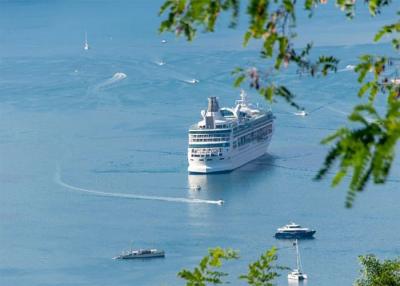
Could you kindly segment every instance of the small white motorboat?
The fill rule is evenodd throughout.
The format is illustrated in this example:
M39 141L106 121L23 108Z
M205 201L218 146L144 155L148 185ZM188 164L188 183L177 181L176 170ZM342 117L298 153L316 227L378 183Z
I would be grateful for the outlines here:
M389 81L393 84L396 85L400 85L400 77L398 78L393 78Z
M90 47L89 46L87 38L87 32L85 32L85 39L84 46L84 50L89 50Z
M308 114L305 110L301 110L293 113L295 114L293 115L300 116L307 116Z
M199 83L199 80L197 79L193 79L195 78L184 81L191 84L195 84Z

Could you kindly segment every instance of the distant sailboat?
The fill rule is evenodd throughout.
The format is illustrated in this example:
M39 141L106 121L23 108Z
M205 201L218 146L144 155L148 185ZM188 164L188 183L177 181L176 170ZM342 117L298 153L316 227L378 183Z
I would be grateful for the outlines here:
M89 46L87 38L87 32L85 32L85 37L84 50L89 50Z
M308 278L307 275L308 274L302 273L302 267L301 263L299 250L298 245L298 240L296 239L297 240L293 243L296 247L296 254L297 268L292 270L292 272L288 274L288 278L290 282L290 280L300 281L305 280Z

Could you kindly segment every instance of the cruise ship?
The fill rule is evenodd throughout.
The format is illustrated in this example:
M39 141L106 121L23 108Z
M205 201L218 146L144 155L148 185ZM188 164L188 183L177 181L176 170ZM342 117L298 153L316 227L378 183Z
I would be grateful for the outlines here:
M243 165L265 154L271 139L273 132L273 123L274 117L271 111L264 110L254 106L247 101L247 97L243 89L240 95L241 99L236 101L235 107L231 108L220 108L216 97L210 97L208 100L208 109L201 111L202 120L190 127L189 132L188 157L189 166L187 170L191 173L210 173L230 171Z

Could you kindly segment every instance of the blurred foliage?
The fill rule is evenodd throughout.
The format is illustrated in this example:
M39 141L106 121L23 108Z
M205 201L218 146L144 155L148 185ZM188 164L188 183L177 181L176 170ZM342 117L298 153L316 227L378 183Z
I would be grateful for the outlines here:
M312 43L307 44L303 49L295 49L293 43L296 36L296 14L298 9L304 9L312 17L317 6L324 4L329 0L303 0L300 4L295 0L250 0L246 1L232 0L166 0L160 10L160 15L167 15L160 25L160 32L170 31L179 36L183 35L187 40L192 41L199 29L205 32L214 32L217 21L225 13L230 15L229 27L235 28L238 22L240 8L245 6L249 24L243 37L244 47L252 40L261 41L260 57L265 60L265 66L261 69L254 67L239 67L232 72L235 77L234 84L237 87L243 84L245 80L267 100L273 102L280 97L296 108L302 109L295 101L295 96L287 87L274 82L273 73L293 65L300 74L312 76L325 76L331 72L336 72L340 60L330 55L311 56ZM361 103L354 107L352 114L348 118L350 127L343 127L323 140L322 144L330 144L331 148L322 167L316 176L317 180L324 178L332 168L339 168L332 180L332 185L336 187L346 176L351 175L346 206L351 207L356 193L365 189L371 178L373 183L380 184L386 181L394 159L396 145L400 135L399 107L400 83L387 75L390 69L398 70L395 63L398 59L380 55L362 55L355 71L359 75L358 80L361 85L358 93ZM400 51L400 20L395 23L383 26L377 33L373 40L376 42L389 37L396 52ZM391 0L364 0L363 5L368 9L371 16L378 16L384 7L393 4ZM346 18L351 19L356 15L356 0L336 0L334 4L344 12ZM382 115L377 112L374 105L377 96L386 96L386 113Z
M238 252L231 249L223 249L218 247L210 249L208 255L202 258L198 266L197 266L192 270L183 269L178 274L179 277L186 281L186 286L201 286L212 285L229 284L222 279L227 277L228 273L219 270L222 266L223 261L234 260L239 258ZM273 282L279 275L275 270L283 270L288 268L276 265L277 255L277 249L273 247L265 252L257 261L249 264L248 269L248 273L238 278L247 281L248 285L259 286L270 286L274 285Z
M222 260L227 260L238 259L239 257L237 252L231 249L223 249L219 247L216 248L210 249L208 255L203 258L198 265L192 271L184 269L179 272L178 275L181 278L186 281L186 286L205 286L209 284L217 285L226 283L222 279L229 274L218 270L222 265Z
M361 271L361 277L356 281L355 286L400 286L400 259L391 260L387 260L381 261L373 255L367 255L365 256L360 256L359 259L361 264L363 268Z
M229 248L225 249L218 247L209 249L208 254L202 258L197 266L192 270L183 269L177 275L184 280L186 286L200 286L229 284L233 282L223 280L228 278L229 274L220 270L225 262L239 259L238 252ZM358 257L362 267L359 278L355 282L354 286L400 286L400 259L386 260L380 261L375 255L367 255ZM249 264L247 273L239 276L238 279L245 281L246 285L255 286L272 286L276 285L276 280L280 275L278 272L291 269L277 264L278 257L277 252L277 248L273 247L264 252L257 260Z
M275 279L280 276L276 271L289 269L289 268L277 265L275 263L278 258L277 253L277 248L273 247L268 250L263 254L262 254L258 260L248 265L248 273L239 277L241 279L246 281L248 285L255 286L272 286Z

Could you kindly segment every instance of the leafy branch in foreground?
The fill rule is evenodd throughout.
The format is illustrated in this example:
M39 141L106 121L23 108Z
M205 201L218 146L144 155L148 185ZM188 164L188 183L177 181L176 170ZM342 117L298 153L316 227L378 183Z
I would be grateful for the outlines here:
M281 91L273 81L272 72L279 70L283 67L288 67L290 63L296 64L299 73L306 73L312 76L325 75L330 71L336 72L338 60L331 56L321 56L313 62L309 57L312 45L308 44L304 49L294 49L293 40L296 36L294 29L296 25L296 0L249 0L246 11L250 22L243 38L243 46L247 45L251 39L262 41L261 58L274 60L268 63L268 68L260 70L253 67L246 69L241 68L242 73L233 73L238 76L235 81L235 86L239 86L245 79L249 80L251 87L256 89L265 97L272 101L275 96L281 96L294 107L300 108L294 101L294 96L284 96L292 93L285 86L286 92L269 92L273 91ZM193 40L199 28L206 32L213 32L218 18L224 12L231 12L230 26L235 27L239 17L240 0L167 0L160 10L160 15L168 13L167 18L160 25L160 32L171 31L178 35L184 35L189 42ZM317 1L305 1L303 8L311 12ZM257 77L254 76L254 70L257 70Z
M215 285L229 283L224 281L221 279L229 275L224 272L215 270L221 268L223 260L227 260L238 259L239 257L237 252L231 249L223 249L218 247L209 250L209 252L192 271L184 269L179 272L177 275L186 281L186 286L198 286ZM273 247L260 256L260 258L256 261L248 265L248 273L238 278L247 281L248 285L259 286L273 286L272 282L280 275L274 270L283 270L289 268L276 265L276 260L278 259L276 247Z
M215 285L220 284L224 284L223 278L227 276L228 274L224 272L216 270L222 266L222 261L227 260L238 259L238 253L231 249L223 249L218 247L209 250L209 254L200 261L199 265L195 267L193 271L188 270L184 269L179 272L178 276L186 281L186 286L205 286L209 283Z
M268 250L263 254L262 254L258 260L248 265L248 273L239 277L241 279L247 281L247 285L258 286L273 286L272 282L278 277L281 276L274 270L286 270L290 268L281 266L275 264L277 257L277 248L273 247Z
M198 266L191 270L182 269L177 275L186 281L186 286L202 286L228 284L222 279L228 276L227 273L217 270L222 267L222 261L235 260L239 258L237 252L230 249L223 249L218 247L209 250L209 254L202 258ZM360 272L360 276L355 282L355 286L400 286L400 259L386 260L381 261L373 255L359 256L359 258L362 268ZM275 281L280 275L277 271L288 270L288 267L280 266L276 264L278 259L276 247L272 247L260 256L258 260L249 264L247 273L238 277L241 280L245 281L246 285L255 286L273 286Z
M334 177L332 181L333 186L338 185L348 172L352 171L352 177L350 181L348 195L346 201L346 206L351 208L357 191L362 191L371 176L375 184L383 184L387 178L394 156L396 144L400 137L400 104L395 95L397 93L392 93L388 100L388 109L385 117L381 118L371 104L360 105L356 106L353 112L349 117L349 121L362 125L357 129L342 128L326 138L321 142L324 144L335 142L325 159L324 165L315 178L320 179L326 175L329 169L331 169L335 161L340 161L339 170Z
M364 256L359 257L360 262L363 267L361 271L361 277L356 281L355 286L400 286L400 259L388 260L381 261L373 255L368 255Z
M359 75L360 88L358 94L361 100L365 100L364 95L369 94L365 102L356 106L348 119L351 125L340 129L322 142L333 146L316 178L321 179L338 163L339 169L332 182L333 187L338 185L347 174L351 175L346 206L351 207L356 191L363 191L371 177L374 183L380 184L386 182L395 154L395 148L399 138L399 116L400 78L393 80L386 74L390 67L396 70L392 63L397 59L375 55L362 55L355 70ZM261 58L265 60L265 67L261 68L252 67L238 68L233 72L235 78L234 85L238 88L247 78L251 88L255 89L268 101L273 102L280 97L296 108L301 108L295 101L295 96L287 87L274 82L274 73L293 64L299 73L313 76L326 75L330 72L336 72L339 60L332 56L310 57L312 43L301 49L295 49L293 43L296 36L296 9L302 8L309 12L309 17L313 15L315 7L327 0L303 0L301 5L295 0L247 0L246 11L249 23L243 38L244 47L252 40L261 41ZM206 32L213 32L219 18L225 13L230 13L230 28L237 25L241 0L166 0L160 11L160 15L169 14L160 26L160 32L168 31L175 32L177 36L184 35L189 41L193 40L199 28ZM400 21L393 24L383 26L375 36L375 42L389 36L396 51L400 50ZM385 6L390 6L392 0L365 0L364 2L372 16L380 14ZM355 16L355 0L335 0L336 6L343 10L349 19ZM387 113L383 116L374 109L374 103L377 96L387 96Z
M359 74L358 81L362 84L357 95L361 98L368 94L367 104L357 104L348 118L349 122L362 125L353 129L346 127L340 129L333 134L322 140L322 144L334 144L326 157L324 164L316 176L317 181L322 179L334 165L334 161L339 161L339 170L332 180L332 186L337 186L348 173L352 175L346 200L346 206L351 207L357 192L364 190L367 182L372 178L375 184L382 184L386 182L395 156L396 145L400 138L400 85L397 80L389 77L387 73L398 59L389 57L362 55L359 63L354 70ZM387 98L386 115L381 117L373 106L377 96L386 94ZM386 26L376 34L375 39L380 40L384 34L400 32L400 21L396 24Z

